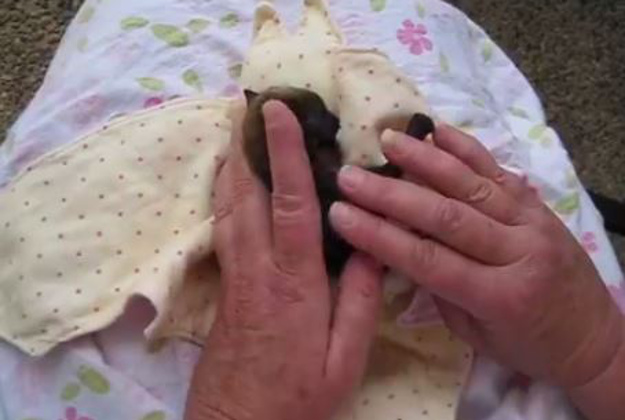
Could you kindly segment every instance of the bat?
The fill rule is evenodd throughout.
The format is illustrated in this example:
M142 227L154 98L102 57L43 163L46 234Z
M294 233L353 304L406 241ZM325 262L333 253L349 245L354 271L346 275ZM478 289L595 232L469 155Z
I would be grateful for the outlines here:
M331 278L338 278L354 249L334 231L329 220L329 210L333 203L343 198L337 183L338 172L343 165L343 157L337 137L340 126L339 119L327 109L322 98L310 90L288 87L274 87L259 93L249 90L244 91L248 106L243 122L243 145L244 153L252 171L270 192L272 191L272 179L266 139L265 125L262 110L263 104L270 100L278 100L284 103L294 114L302 128L305 146L310 163L321 212L324 257L327 271ZM414 114L409 123L406 132L416 139L423 140L434 131L434 124L431 118L423 114ZM402 174L399 168L391 164L365 168L371 171L387 177L399 178Z

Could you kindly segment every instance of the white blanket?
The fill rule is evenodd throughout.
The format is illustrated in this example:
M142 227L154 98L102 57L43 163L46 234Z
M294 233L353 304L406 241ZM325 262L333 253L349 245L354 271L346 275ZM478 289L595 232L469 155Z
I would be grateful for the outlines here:
M238 92L236 80L252 36L253 0L212 1L198 0L134 0L130 2L87 0L67 32L37 96L11 130L0 150L0 188L38 157L86 133L118 115L153 106L173 97L205 94L210 96L233 95ZM500 163L523 172L584 245L614 294L625 302L623 277L597 213L578 180L556 133L547 126L537 95L515 66L481 29L452 7L437 0L410 2L399 0L343 0L330 2L330 8L348 43L356 46L375 47L386 53L419 87L438 116L476 135L495 155ZM121 418L152 420L181 417L190 376L200 349L185 342L173 342L155 352L148 352L143 341L143 330L152 316L150 308L137 304L130 308L126 316L109 329L61 346L43 359L31 359L4 342L0 346L0 418L15 419L64 418L68 420ZM464 420L511 419L537 420L577 418L561 393L545 384L527 382L486 359L478 359L457 417ZM275 3L288 24L294 25L301 6L297 1L282 0Z

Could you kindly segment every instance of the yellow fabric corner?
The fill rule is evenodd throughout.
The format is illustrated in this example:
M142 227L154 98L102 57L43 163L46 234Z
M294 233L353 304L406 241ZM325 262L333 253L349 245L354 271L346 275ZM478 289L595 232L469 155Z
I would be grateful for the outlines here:
M329 110L338 116L341 122L341 129L338 139L344 153L346 163L364 166L378 166L386 163L379 142L379 136L385 128L404 130L412 114L418 112L431 114L420 92L391 62L387 56L376 50L356 49L344 45L342 37L321 0L305 1L304 15L300 25L291 35L283 26L276 11L270 3L262 2L256 12L254 40L242 72L241 81L245 87L259 92L274 86L290 86L312 90L321 96Z
M211 252L211 219L210 194L219 158L225 153L230 134L230 122L226 117L229 101L180 101L119 121L81 140L69 147L46 156L16 178L0 196L0 254L7 263L0 266L0 335L30 354L41 355L59 343L109 325L120 315L129 298L135 295L145 296L160 310L153 327L157 332L161 328L163 311L183 284L189 266Z

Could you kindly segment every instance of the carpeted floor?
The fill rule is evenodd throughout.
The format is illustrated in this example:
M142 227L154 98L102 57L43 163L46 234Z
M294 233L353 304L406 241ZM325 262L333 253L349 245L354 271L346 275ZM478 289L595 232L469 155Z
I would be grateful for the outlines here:
M451 0L485 28L504 48L535 85L543 98L551 122L562 135L584 182L591 188L621 200L625 200L625 74L625 49L621 44L625 38L625 0L555 0L547 2L543 0L526 0L517 2L500 0ZM79 6L79 0L0 0L0 125L0 142L5 130L28 102L40 82L65 27ZM625 258L625 239L614 237L620 255Z

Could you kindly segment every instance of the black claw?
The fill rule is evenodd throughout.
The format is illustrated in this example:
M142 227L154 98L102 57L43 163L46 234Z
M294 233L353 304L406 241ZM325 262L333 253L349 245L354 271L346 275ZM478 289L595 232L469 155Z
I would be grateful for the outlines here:
M433 120L429 117L425 115L420 113L414 114L409 123L407 129L405 133L419 140L425 140L429 134L432 134L435 130L435 126Z

